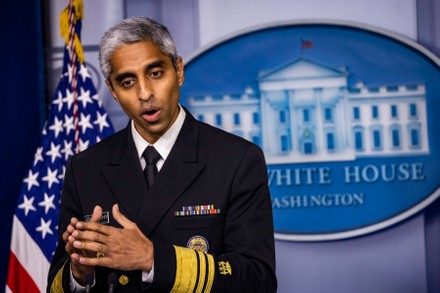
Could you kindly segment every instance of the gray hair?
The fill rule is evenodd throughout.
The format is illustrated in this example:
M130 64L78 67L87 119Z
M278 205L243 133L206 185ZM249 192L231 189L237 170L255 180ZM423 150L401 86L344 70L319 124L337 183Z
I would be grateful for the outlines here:
M174 67L177 71L177 52L176 47L171 35L166 27L148 18L142 17L132 17L124 20L118 24L110 28L101 39L99 51L99 61L102 73L106 79L109 79L112 71L110 59L115 50L116 50L123 45L136 43L145 40L150 41L159 48L162 53L171 58Z

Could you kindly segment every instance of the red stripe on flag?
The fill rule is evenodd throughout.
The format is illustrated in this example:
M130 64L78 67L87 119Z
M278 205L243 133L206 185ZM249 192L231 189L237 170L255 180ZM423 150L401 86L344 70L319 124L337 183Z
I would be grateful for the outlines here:
M13 252L10 252L9 266L8 271L7 285L12 292L17 293L38 293L40 292L38 288L30 276L20 263Z

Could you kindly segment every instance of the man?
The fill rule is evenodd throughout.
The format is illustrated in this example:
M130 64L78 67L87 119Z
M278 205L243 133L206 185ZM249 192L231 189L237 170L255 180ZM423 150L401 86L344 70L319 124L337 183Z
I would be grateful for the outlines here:
M183 60L177 56L175 46L166 28L150 19L137 17L125 20L107 31L100 43L100 65L111 93L131 120L127 128L72 158L67 167L62 195L59 228L60 234L59 241L49 273L48 292L90 291L105 292L116 287L117 292L275 292L276 286L273 229L271 203L267 183L267 172L262 152L257 146L245 140L195 120L179 103L180 89L184 79Z

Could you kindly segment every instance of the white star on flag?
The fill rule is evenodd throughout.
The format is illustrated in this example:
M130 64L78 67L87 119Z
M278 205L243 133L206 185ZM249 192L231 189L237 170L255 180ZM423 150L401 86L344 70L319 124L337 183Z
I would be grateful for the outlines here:
M87 69L87 67L82 64L80 64L80 70L78 72L79 75L81 75L83 82L88 78L90 78L91 77Z
M42 155L43 147L38 147L36 152L34 156L34 161L33 166L35 166L39 161L43 162L44 160Z
M99 106L102 107L102 101L100 100L98 95L96 94L92 96L92 99L97 101Z
M40 226L36 228L36 232L37 231L42 233L42 237L43 239L45 238L47 234L49 234L53 235L53 231L50 228L50 226L52 222L52 220L48 220L46 223L43 218L41 218L40 225Z
M57 158L61 158L62 157L60 153L60 145L56 145L52 142L51 141L51 146L49 151L46 152L46 155L51 157L51 162L54 163Z
M60 112L62 108L63 104L63 100L61 92L58 92L58 98L53 101L53 104L58 106L58 112Z
M102 115L99 113L97 113L97 119L92 123L99 126L100 131L102 131L104 128L109 126L107 120L107 113L105 113Z
M62 166L62 170L60 175L59 173L58 179L60 179L62 181L63 180L66 169L66 166Z
M57 177L58 170L56 170L52 171L49 166L47 169L47 175L43 177L42 176L42 180L47 182L49 189L51 188L54 183L60 183Z
M82 133L84 133L86 132L88 128L93 129L93 127L90 121L91 116L89 115L85 115L82 113L81 113L80 117L79 125L82 129L81 128Z
M64 123L63 125L65 129L66 134L69 135L71 130L75 130L74 119L74 117L72 116L70 117L66 115L64 117Z
M89 144L89 140L84 140L80 139L79 142L79 147L80 151L82 151L88 148Z
M44 193L44 200L39 203L38 205L44 207L45 211L45 214L49 213L48 212L51 208L55 209L56 208L53 202L55 198L55 195L48 196L47 193Z
M27 216L30 210L31 211L36 211L36 209L33 205L33 204L35 197L31 197L29 200L28 198L25 194L23 198L24 202L17 206L19 207L17 208L24 209L25 216Z
M55 138L57 138L59 134L59 133L63 131L63 121L59 119L57 118L59 117L55 117L55 119L54 124L49 127L50 130L54 131L55 135Z
M82 106L85 108L86 108L88 103L93 103L93 102L90 96L90 91L85 91L82 87L81 90L81 94L78 98L78 101L82 102Z
M39 174L38 172L34 173L33 174L32 170L29 170L28 177L23 180L24 183L27 183L27 189L28 191L34 186L38 187L39 186L39 182L37 180Z
M68 76L68 82L70 83L72 82L73 74L73 65L68 64L67 67L67 72L64 73L64 76Z
M68 110L70 110L72 105L73 104L75 99L74 97L74 93L72 92L68 89L66 89L66 95L63 99L63 102L68 104Z
M69 156L74 155L72 148L73 142L64 141L64 146L62 150L61 149L61 153L65 154L64 155L64 159L67 160Z

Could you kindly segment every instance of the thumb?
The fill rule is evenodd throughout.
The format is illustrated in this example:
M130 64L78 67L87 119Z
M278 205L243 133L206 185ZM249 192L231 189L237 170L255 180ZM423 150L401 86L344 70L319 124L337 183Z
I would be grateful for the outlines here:
M96 205L93 211L90 222L100 223L102 216L102 208L98 205Z
M114 204L116 205L113 205L112 212L113 216L118 223L126 229L128 229L133 228L136 224L125 217L119 210L119 208L118 204Z

